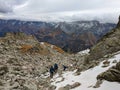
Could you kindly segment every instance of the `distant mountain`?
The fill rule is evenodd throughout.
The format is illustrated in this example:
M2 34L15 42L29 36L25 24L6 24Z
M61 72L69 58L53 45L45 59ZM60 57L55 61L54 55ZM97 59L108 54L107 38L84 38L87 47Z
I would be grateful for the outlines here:
M50 23L45 22L29 21L10 20L2 20L1 18L0 23L0 35L1 37L5 35L8 32L23 32L29 35L33 35L41 42L47 42L60 47L61 48L65 51L74 53L78 52L87 48L89 48L95 44L99 39L113 28L115 27L115 24L111 23L101 23L97 21L85 21L67 22L57 22L59 23L53 22L48 22Z

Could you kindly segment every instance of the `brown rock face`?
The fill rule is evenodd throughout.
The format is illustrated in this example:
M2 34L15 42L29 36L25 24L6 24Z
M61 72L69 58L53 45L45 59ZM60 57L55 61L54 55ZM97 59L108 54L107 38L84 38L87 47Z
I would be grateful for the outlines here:
M97 39L93 33L89 32L88 32L86 33L85 33L81 35L80 34L80 39L84 41L86 45L87 46L91 46L95 45L95 44L97 41Z

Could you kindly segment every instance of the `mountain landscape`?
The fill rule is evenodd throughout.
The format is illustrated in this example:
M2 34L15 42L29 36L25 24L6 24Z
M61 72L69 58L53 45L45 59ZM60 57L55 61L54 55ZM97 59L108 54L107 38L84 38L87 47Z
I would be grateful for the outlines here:
M64 51L72 53L76 53L82 50L84 50L91 47L91 46L95 45L98 40L100 39L108 32L113 28L115 27L115 24L111 23L101 23L98 21L92 20L94 21L83 21L65 22L44 22L32 21L28 21L10 20L6 20L0 19L0 35L1 37L5 36L6 33L13 32L22 32L28 35L32 35L36 37L39 42L46 42L57 46L63 49Z
M66 52L62 49L61 48L46 42L39 42L38 38L36 38L36 36L29 34L31 33L17 32L8 32L8 30L4 37L3 35L0 39L0 89L3 90L81 90L83 89L88 90L92 90L96 89L98 90L102 90L106 87L106 90L113 90L113 86L116 90L120 90L119 89L120 84L115 82L120 82L119 77L120 79L120 69L119 65L120 61L120 45L119 41L120 37L120 19L116 27L99 39L98 42L91 47L90 50L81 51L75 54L71 54ZM53 78L49 78L49 70L52 65L55 63L59 64L58 65L58 70L56 74L54 74ZM67 70L63 71L63 65L67 66ZM58 34L59 28L54 31L58 30L55 34L55 36L57 32L59 37L59 32ZM65 31L60 31L60 33L63 32L65 33ZM57 27L62 27L63 29L63 26L59 26ZM66 31L66 33L72 33ZM110 85L110 87L106 86Z
M120 0L66 0L0 0L0 90L120 90Z

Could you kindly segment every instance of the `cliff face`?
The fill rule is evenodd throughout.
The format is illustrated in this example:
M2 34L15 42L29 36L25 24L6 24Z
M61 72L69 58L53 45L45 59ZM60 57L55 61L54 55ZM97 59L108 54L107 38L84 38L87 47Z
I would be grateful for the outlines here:
M90 55L88 56L88 60L96 60L103 57L104 56L108 54L113 53L120 50L120 18L116 28L111 31L108 33L100 40L99 41L96 45L91 48Z

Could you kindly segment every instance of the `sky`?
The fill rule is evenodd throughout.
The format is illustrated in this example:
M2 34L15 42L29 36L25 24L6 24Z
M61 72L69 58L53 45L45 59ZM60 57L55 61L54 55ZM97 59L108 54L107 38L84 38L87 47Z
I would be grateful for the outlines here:
M13 19L31 20L46 21L71 21L88 20L98 20L102 22L117 22L118 18L118 17L120 14L120 0L0 0L0 18Z

